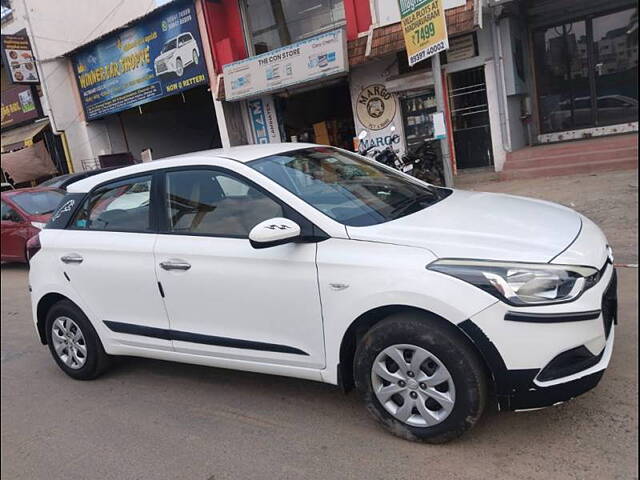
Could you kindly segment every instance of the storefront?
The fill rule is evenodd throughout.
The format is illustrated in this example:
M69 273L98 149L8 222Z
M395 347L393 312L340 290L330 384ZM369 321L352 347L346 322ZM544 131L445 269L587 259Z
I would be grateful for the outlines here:
M244 0L241 4L249 53L253 56L224 66L225 101L241 103L246 112L246 125L251 143L265 143L287 141L327 144L352 149L355 133L353 117L350 107L350 94L347 76L348 71L343 1L325 0L308 7L307 2L292 2L257 0Z
M481 30L471 31L473 22L459 27L459 34L449 38L450 49L441 56L443 81L446 98L444 112L446 123L437 112L433 73L430 59L420 63L413 67L408 66L406 53L401 37L394 36L400 25L394 24L374 30L368 44L374 45L368 55L358 54L357 42L352 48L350 77L352 106L357 131L366 131L365 146L383 148L390 145L401 155L427 146L441 159L442 155L439 139L446 136L449 143L454 170L479 167L490 167L494 165L494 144L492 129L500 128L497 122L493 125L489 118L490 102L497 111L497 102L488 94L485 76L486 58L490 58L492 49L490 32Z
M2 171L0 175L3 182L10 182L17 187L28 186L53 176L67 171L66 160L60 140L52 131L48 120L43 113L38 92L39 82L29 40L25 33L2 36L2 51L3 61L1 73L2 96L1 145L2 159L1 163Z
M221 146L215 112L209 88L209 80L195 7L192 0L173 1L160 9L71 53L74 74L85 117L89 124L90 133L106 146L95 157L83 160L83 168L89 169L107 165L136 163L142 161Z
M554 2L529 2L527 11L532 40L532 53L535 75L536 124L539 142L552 141L633 130L637 131L638 109L638 88L637 77L638 55L638 3L618 0L604 3L591 1L571 2L561 0Z

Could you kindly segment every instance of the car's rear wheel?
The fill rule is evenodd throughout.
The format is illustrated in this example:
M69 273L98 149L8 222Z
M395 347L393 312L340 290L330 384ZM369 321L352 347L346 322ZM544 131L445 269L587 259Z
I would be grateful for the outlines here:
M64 300L55 304L49 311L46 318L46 328L47 342L51 353L59 367L66 373L73 378L81 380L87 380L95 378L105 371L109 364L109 358L104 349L98 336L90 322L81 310L70 301Z
M487 395L486 377L481 359L469 344L450 327L442 324L440 320L424 315L413 313L394 314L377 324L366 333L359 343L355 354L354 372L357 388L363 394L367 408L390 432L405 439L433 443L442 443L457 437L476 423L483 411Z
M179 57L176 61L176 75L180 77L184 74L183 73L184 70L182 61Z
M192 55L192 59L194 64L197 65L199 62L199 58L198 54L196 50L193 50Z

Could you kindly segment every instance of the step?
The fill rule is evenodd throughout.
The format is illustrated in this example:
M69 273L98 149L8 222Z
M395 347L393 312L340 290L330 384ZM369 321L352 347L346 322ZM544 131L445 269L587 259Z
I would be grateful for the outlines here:
M504 170L509 170L534 167L550 166L602 160L606 161L623 157L638 156L638 146L628 147L605 149L607 150L594 150L584 149L565 154L549 156L543 156L523 159L519 158L509 158L505 163Z
M635 133L629 135L625 135L609 137L605 137L594 139L573 141L528 147L508 153L508 159L522 159L561 154L565 154L574 151L582 151L586 149L591 149L604 150L612 148L632 147L633 146L637 147L638 143L638 137Z
M528 168L523 168L515 170L504 170L498 174L501 181L509 180L538 178L545 177L580 174L591 173L606 171L634 169L638 169L638 160L637 156L629 156L607 161L600 161L584 162L551 166Z

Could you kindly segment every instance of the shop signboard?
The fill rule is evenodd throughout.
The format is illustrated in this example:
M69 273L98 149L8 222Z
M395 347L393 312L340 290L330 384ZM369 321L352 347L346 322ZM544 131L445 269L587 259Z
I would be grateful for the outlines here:
M369 130L377 131L385 128L393 121L396 111L396 101L392 94L387 91L385 85L381 84L373 84L363 87L359 92L356 105L356 111L358 119L362 125Z
M449 48L443 0L398 0L399 4L402 28L408 57L409 67L438 53Z
M474 33L463 36L452 38L450 42L450 48L446 51L447 62L450 63L471 58L475 56L475 52Z
M42 114L37 97L34 93L31 86L25 85L18 85L2 92L1 107L1 126L2 130L15 127L32 121L42 116Z
M247 102L253 133L257 144L277 143L281 141L277 117L273 100L269 95L251 100Z
M397 74L397 65L390 67L384 62L372 62L368 64L353 70L350 77L350 86L352 106L354 114L355 134L360 134L363 130L368 134L362 141L365 148L373 147L377 149L382 149L390 146L401 155L405 152L404 131L402 116L398 95L388 91L386 78Z
M258 96L264 93L278 91L293 86L311 82L322 78L346 73L348 69L348 64L346 52L346 40L343 29L341 28L256 56L228 64L223 66L225 94L227 100L237 100Z
M131 27L108 36L95 44L82 49L73 56L73 66L86 118L92 120L156 100L163 97L173 95L208 82L200 35L193 1L176 1L137 22Z
M1 35L2 58L6 70L9 74L10 81L15 84L38 84L39 80L34 57L28 36L25 34L16 34L12 35Z

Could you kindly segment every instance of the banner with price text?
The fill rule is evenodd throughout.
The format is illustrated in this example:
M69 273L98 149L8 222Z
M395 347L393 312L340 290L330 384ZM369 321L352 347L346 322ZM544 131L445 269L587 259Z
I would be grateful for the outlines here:
M402 27L408 58L408 62L410 66L449 48L443 0L398 0L400 10Z

